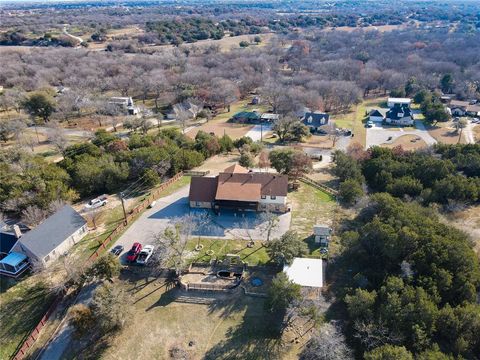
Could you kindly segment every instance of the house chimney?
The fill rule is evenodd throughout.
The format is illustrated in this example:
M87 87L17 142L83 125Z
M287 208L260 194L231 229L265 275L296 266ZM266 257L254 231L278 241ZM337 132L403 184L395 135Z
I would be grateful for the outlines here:
M13 226L13 230L16 237L18 240L22 235L22 233L18 225L16 224L14 225Z

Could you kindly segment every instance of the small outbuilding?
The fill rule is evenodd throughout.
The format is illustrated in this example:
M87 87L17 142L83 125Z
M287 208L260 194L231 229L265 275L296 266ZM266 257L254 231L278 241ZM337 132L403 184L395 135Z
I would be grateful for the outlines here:
M313 230L315 238L315 243L319 244L323 246L327 246L329 243L332 232L332 230L329 226L322 224L316 224L318 225L314 225Z
M294 258L294 259L291 265L285 265L283 270L289 279L294 283L299 285L303 287L308 287L319 288L323 287L323 280L324 276L323 271L323 259L303 258Z
M15 252L11 252L4 258L0 262L0 274L16 278L19 276L31 266L26 255L19 253Z

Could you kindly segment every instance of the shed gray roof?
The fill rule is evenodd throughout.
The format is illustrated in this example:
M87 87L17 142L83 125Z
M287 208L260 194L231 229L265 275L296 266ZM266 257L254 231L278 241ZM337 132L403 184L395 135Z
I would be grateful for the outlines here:
M20 238L19 242L31 251L35 255L41 258L47 255L62 243L69 237L86 224L86 220L69 205L65 205L65 206L49 217L34 229L30 231Z

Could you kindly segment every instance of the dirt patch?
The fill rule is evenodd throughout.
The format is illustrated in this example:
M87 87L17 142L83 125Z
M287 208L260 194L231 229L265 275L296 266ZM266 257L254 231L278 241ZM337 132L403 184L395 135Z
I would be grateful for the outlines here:
M389 148L393 148L401 145L404 150L416 150L422 148L427 147L427 143L422 139L415 135L404 135L402 136L401 136L396 139L392 143L386 144L381 145L381 146Z
M474 137L476 142L480 142L480 125L475 125L477 126L473 127L472 132L473 130Z
M459 143L459 133L457 133L454 127L452 122L448 122L446 123L437 125L428 129L428 131L432 137L434 137L438 142L446 144L455 144ZM460 139L460 143L465 143L464 135Z
M193 170L200 171L210 171L210 174L215 175L222 171L233 164L237 163L239 157L239 153L234 153L226 155L221 154L214 156L208 159L200 166Z
M328 135L321 136L319 135L312 135L304 141L304 144L308 144L308 146L312 146L313 147L329 149L333 147L333 142Z
M187 137L188 136L193 139L197 134L201 130L207 133L214 133L215 135L220 137L226 134L233 139L239 138L245 135L254 125L246 125L238 124L223 122L209 122L202 125L194 128L187 133Z

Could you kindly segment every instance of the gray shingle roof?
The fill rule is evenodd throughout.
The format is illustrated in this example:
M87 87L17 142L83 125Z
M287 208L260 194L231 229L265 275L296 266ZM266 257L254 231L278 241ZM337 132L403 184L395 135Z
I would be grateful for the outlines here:
M385 116L389 119L396 120L406 117L411 117L411 111L408 105L403 105L395 104L395 106L390 109ZM403 116L399 116L400 113L403 113Z
M35 228L20 238L20 242L34 254L40 258L47 255L83 226L86 224L86 220L69 205L65 205L64 207L48 218Z
M307 112L303 118L302 121L306 126L315 127L319 127L327 124L329 120L329 115L325 113L319 112Z

